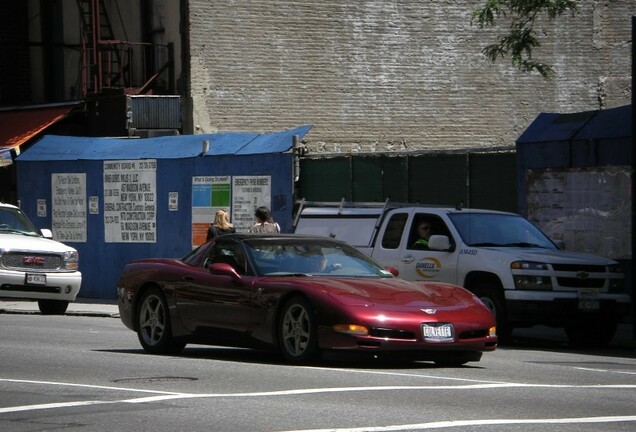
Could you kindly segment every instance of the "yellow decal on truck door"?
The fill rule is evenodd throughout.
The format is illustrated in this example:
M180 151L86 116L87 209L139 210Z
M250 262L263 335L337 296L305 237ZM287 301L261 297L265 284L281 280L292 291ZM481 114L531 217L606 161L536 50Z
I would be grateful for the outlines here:
M438 274L442 266L441 262L437 259L433 257L426 257L417 262L415 270L418 275L424 278L429 278L427 279L435 278Z

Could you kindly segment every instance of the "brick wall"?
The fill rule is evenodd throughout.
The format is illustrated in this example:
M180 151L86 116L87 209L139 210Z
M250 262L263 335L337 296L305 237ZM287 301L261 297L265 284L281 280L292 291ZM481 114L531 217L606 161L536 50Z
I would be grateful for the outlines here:
M445 0L369 0L226 1L190 0L189 13L192 122L195 133L222 131L268 131L292 128L302 124L315 125L306 138L311 153L409 151L510 146L539 112L573 112L625 105L631 103L631 16L636 14L636 1L581 1L581 13L541 24L538 28L546 37L534 55L553 65L557 75L548 82L537 75L523 74L512 67L508 59L492 64L479 53L486 44L494 42L496 34L470 25L473 2Z

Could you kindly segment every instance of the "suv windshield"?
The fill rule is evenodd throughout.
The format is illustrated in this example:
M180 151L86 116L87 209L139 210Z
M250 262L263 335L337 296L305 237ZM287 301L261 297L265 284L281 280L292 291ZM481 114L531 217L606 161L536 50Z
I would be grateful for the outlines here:
M490 213L452 213L449 217L466 245L471 246L493 246L516 247L539 247L549 249L556 249L555 245L547 236L531 223L519 215L498 214Z
M36 229L25 215L20 210L10 207L0 207L0 234L5 233L17 233L34 236L39 236L39 235Z

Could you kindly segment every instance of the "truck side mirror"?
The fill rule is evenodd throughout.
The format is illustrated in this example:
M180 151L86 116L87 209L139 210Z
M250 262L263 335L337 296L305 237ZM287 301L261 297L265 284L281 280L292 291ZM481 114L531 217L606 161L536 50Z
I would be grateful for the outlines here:
M449 237L445 235L431 235L428 241L428 246L430 250L449 251L451 248Z
M553 241L559 250L565 250L565 242L562 240L553 240Z

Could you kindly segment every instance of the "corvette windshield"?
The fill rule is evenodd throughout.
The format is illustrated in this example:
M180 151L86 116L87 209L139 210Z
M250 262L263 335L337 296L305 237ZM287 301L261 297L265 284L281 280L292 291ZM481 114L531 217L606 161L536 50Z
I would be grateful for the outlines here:
M557 249L549 238L534 225L519 215L514 215L490 213L454 213L449 216L464 242L469 246L521 247L537 247L549 249Z
M314 241L309 242L305 241L292 242L288 241L254 240L249 242L248 252L258 275L265 276L278 276L297 275L320 276L357 277L368 277L372 278L385 277L394 277L386 270L381 268L375 263L352 247L338 243Z

